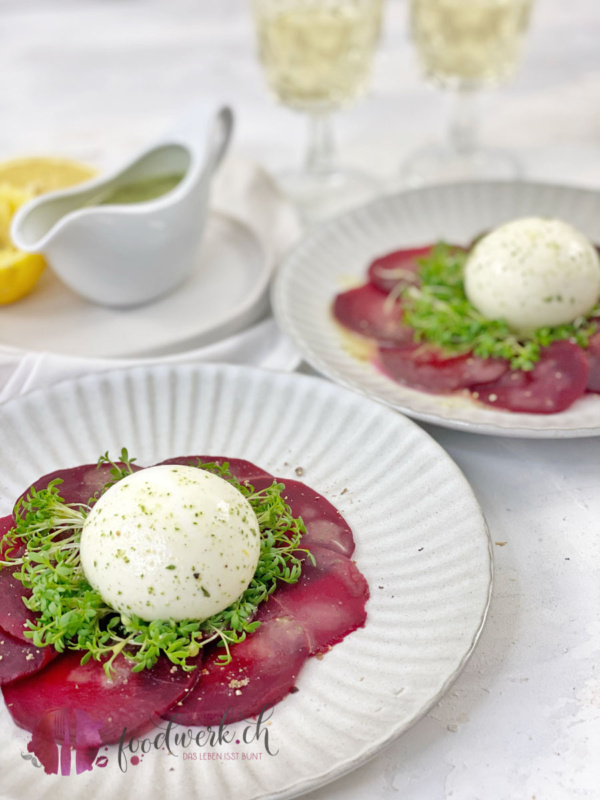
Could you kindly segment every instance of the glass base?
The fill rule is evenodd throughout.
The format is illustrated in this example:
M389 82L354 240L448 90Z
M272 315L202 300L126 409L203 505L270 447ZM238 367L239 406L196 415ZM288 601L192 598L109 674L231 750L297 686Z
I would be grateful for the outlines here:
M356 170L338 169L333 171L320 173L298 172L286 172L277 177L278 185L286 196L293 202L305 223L310 225L324 220L337 214L368 201L381 194L382 188L377 180Z
M522 177L523 172L519 160L509 153L499 150L477 150L462 154L442 145L429 147L414 153L402 167L400 177L403 186L415 187L432 184L469 180L513 180Z

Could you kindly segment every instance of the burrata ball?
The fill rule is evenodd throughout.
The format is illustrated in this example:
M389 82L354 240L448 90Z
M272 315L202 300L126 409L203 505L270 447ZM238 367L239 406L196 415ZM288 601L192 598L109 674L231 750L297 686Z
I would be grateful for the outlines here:
M465 292L472 305L488 319L504 319L513 330L520 332L573 322L576 318L591 311L600 298L600 259L596 250L587 238L572 226L560 220L531 217L516 220L501 226L485 236L476 244L465 265L464 280Z
M203 620L225 609L241 596L254 576L260 555L260 528L255 512L244 496L227 480L199 468L173 465L160 465L135 472L108 489L94 505L83 526L80 547L81 564L86 578L110 607L126 615L134 614L145 620L188 619Z

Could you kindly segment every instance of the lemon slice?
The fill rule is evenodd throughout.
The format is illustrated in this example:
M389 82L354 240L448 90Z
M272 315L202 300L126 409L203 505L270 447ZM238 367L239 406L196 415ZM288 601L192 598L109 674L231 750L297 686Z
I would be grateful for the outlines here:
M0 249L0 305L12 303L26 295L31 291L39 279L45 267L45 261L41 255L25 253L14 249Z
M15 249L10 238L10 225L15 211L22 205L38 195L47 192L69 187L90 179L95 176L96 171L87 165L63 159L37 157L39 158L26 158L0 163L0 305L12 303L28 294L34 287L44 270L45 262L40 254L28 254Z
M91 179L97 174L96 170L88 165L60 158L37 157L14 160L0 163L0 184L7 183L14 187L25 190L34 196L40 194L72 186Z

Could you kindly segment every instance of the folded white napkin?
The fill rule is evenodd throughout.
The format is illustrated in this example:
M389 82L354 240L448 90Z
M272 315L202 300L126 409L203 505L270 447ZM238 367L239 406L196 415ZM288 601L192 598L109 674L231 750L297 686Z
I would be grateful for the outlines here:
M281 333L272 319L267 318L244 331L204 347L167 356L139 359L89 359L44 352L27 352L0 344L0 403L36 389L43 388L63 380L81 376L85 374L138 364L169 363L220 362L251 365L276 370L292 370L300 363L300 357L290 341ZM215 209L236 217L249 226L262 243L270 263L276 264L299 236L301 228L294 210L278 191L269 176L252 162L234 156L224 163L214 181L211 205Z

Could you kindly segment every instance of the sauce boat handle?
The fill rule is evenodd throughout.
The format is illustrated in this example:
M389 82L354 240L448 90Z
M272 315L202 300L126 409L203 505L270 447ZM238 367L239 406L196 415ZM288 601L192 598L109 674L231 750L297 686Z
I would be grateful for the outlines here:
M215 171L227 151L234 127L234 115L232 110L227 104L217 104L199 103L188 111L157 143L178 141L186 145L195 155L198 161L204 165L204 170L209 174Z

